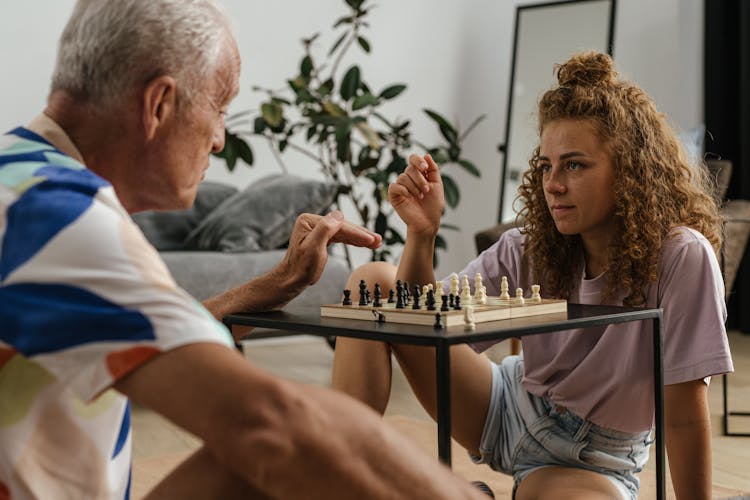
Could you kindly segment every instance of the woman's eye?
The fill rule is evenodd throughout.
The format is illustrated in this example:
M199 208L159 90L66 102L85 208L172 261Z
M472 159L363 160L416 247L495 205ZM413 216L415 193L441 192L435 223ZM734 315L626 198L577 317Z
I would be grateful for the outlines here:
M568 163L568 168L571 170L577 170L583 167L582 166L580 163L575 161L572 161Z
M539 164L539 168L543 173L547 173L551 170L551 166L552 165L544 163L546 164Z

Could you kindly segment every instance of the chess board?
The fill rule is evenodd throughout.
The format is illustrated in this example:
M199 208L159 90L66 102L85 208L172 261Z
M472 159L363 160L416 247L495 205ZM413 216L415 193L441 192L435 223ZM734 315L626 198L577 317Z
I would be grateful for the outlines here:
M394 303L384 303L379 307L375 307L371 304L362 306L356 304L350 305L338 304L321 305L321 316L326 317L423 325L436 325L436 314L441 314L441 323L443 327L448 327L466 324L464 305L461 310L450 309L446 311L440 311L440 306L436 306L436 310L429 310L423 305L418 309L413 309L410 303L402 309L397 309ZM515 299L503 300L495 296L488 296L486 305L480 304L469 304L473 309L473 323L479 323L547 314L567 312L567 300L543 299L536 302L526 299L523 304L519 304Z

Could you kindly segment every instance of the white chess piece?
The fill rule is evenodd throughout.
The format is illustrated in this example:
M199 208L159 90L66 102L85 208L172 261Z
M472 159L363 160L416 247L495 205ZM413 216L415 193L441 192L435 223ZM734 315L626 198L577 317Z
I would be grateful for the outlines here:
M450 277L450 294L454 294L452 295L457 296L459 295L459 279L457 274L456 273L452 273Z
M468 276L463 275L462 281L461 296L461 305L469 305L472 303L472 299L471 290L470 291Z
M517 288L516 291L516 297L515 302L517 305L521 305L525 304L525 300L523 296L523 289L521 288Z
M443 292L443 288L442 281L437 281L434 288L435 292L435 296L437 303L441 302L441 298L444 293Z
M471 331L475 329L474 310L473 306L469 305L470 306L463 306L464 316L464 329L467 331Z
M509 286L508 281L506 276L503 276L501 280L501 284L500 288L501 292L500 297L501 300L510 300L509 290Z
M487 303L487 300L486 287L482 285L479 290L478 294L475 295L475 299L477 303L484 305L488 304Z
M479 297L483 284L482 276L481 274L477 272L474 277L474 290L475 294L474 295L478 301Z
M430 286L428 285L423 285L422 290L422 296L425 297L426 297L429 290L430 290Z
M542 301L540 293L540 285L536 284L531 286L532 295L530 301L538 303Z

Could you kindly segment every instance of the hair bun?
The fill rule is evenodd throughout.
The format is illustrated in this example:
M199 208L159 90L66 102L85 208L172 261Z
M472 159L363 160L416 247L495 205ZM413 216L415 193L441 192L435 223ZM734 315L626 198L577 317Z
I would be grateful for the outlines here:
M595 86L615 82L618 74L614 68L614 64L610 55L591 51L573 55L569 60L562 64L555 66L558 82L560 86L570 86L574 85L585 86Z

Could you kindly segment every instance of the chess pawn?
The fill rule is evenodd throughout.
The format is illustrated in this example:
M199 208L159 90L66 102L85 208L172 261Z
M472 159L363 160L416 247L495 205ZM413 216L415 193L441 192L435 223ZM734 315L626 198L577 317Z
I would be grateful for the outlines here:
M374 298L373 307L382 307L381 298L381 294L382 294L379 283L376 283L374 287Z
M470 331L475 330L474 311L473 306L469 305L464 308L464 327L465 331Z
M347 289L344 289L343 292L344 298L342 304L342 305L346 306L348 305L352 305L351 297L351 290Z
M428 292L430 289L430 285L423 285L422 290L422 296L424 296L426 297Z
M420 298L420 288L418 284L414 285L414 289L413 302L412 309L417 310L421 309Z
M393 289L389 289L387 302L390 303L394 303L395 301L394 295L395 297L394 291Z
M426 295L426 302L427 310L433 311L436 310L435 304L436 304L435 296L434 291L428 288Z
M509 286L508 281L506 276L503 276L501 280L501 284L500 288L501 292L500 297L501 300L510 300L509 290Z
M459 292L459 279L457 274L456 273L452 273L450 277L450 294L455 295L453 296L458 296Z
M483 285L481 285L479 291L476 295L476 299L475 299L478 304L486 305L487 304L487 300L486 287Z
M367 305L366 288L366 284L365 280L360 280L359 287L359 292L360 292L358 305L361 306L365 306Z
M523 289L521 288L517 288L516 291L516 295L515 302L517 305L521 305L525 304L525 300L523 296Z
M463 305L468 305L472 303L472 298L471 291L469 285L468 276L464 275L462 282L461 297L461 301L465 304Z
M435 319L434 328L437 329L442 329L443 327L442 321L442 317L440 313L436 313L435 315Z
M444 295L442 281L437 281L434 288L435 292L435 296L437 301L441 300L441 297Z
M480 293L481 289L483 285L483 282L481 273L477 272L474 277L474 283L475 299Z
M441 298L442 304L440 310L443 311L449 311L449 303L448 305L449 296L447 295L442 295Z
M536 284L531 286L532 295L531 296L530 300L533 302L541 302L542 300L540 293L540 285Z
M460 310L462 309L461 302L461 297L458 295L456 295L454 301L454 310Z

